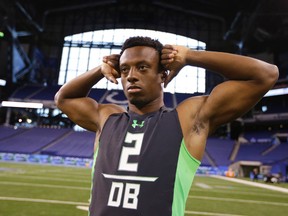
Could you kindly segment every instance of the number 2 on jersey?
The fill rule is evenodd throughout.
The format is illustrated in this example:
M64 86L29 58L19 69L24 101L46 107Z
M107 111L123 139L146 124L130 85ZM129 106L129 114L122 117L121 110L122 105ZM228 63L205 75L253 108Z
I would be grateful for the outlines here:
M140 155L141 148L143 140L144 134L145 133L137 133L135 134L127 132L124 143L125 142L127 145L128 146L123 146L122 149L120 157L119 165L118 170L125 171L132 171L137 172L138 167L138 163L134 162L128 162L129 158L129 156L134 155Z

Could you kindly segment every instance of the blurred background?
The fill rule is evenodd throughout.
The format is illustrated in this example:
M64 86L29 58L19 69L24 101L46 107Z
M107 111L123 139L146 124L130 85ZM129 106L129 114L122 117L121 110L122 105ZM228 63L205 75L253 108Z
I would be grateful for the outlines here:
M233 171L233 176L251 177L256 168L258 178L267 181L274 176L278 182L286 182L288 174L288 6L287 0L177 0L142 0L137 1L129 0L68 0L0 0L0 144L1 160L10 161L31 161L42 163L70 164L90 167L93 154L94 134L84 130L72 122L55 107L53 97L61 85L100 63L103 56L118 52L125 38L135 35L149 36L165 43L186 45L193 49L202 50L223 51L257 58L277 65L280 71L279 79L276 84L257 105L241 118L221 127L209 138L204 158L199 172L208 172L226 175L228 170ZM180 75L165 90L165 105L172 108L187 97L198 95L209 94L213 87L224 81L222 77L201 68L184 68ZM120 87L103 80L92 89L90 96L103 103L112 102L126 107L127 103Z

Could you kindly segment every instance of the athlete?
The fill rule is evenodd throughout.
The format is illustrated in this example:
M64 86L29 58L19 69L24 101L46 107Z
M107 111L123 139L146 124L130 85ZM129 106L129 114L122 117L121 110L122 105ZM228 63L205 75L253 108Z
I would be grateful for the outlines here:
M72 121L88 130L96 132L96 141L97 145L94 158L91 200L89 211L89 216L172 216L183 216L187 197L195 174L204 153L207 137L219 126L229 122L241 116L252 108L275 83L278 77L278 70L276 66L259 60L229 53L193 50L183 46L169 45L163 46L159 41L146 37L133 37L126 40L120 53L104 57L101 65L86 72L62 86L55 96L55 101L57 105ZM170 110L166 109L163 100L163 89L179 72L186 65L201 67L226 77L227 81L217 85L209 95L188 98ZM120 77L125 95L128 100L128 110L114 104L100 104L87 96L91 88L104 77L114 83L118 83Z

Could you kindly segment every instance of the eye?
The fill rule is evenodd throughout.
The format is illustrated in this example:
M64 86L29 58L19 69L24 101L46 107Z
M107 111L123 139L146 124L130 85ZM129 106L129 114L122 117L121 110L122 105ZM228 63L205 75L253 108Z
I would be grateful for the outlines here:
M121 67L120 70L120 72L124 74L127 73L128 73L129 70L128 67Z
M140 65L138 69L140 70L138 71L144 71L148 69L148 66L144 65Z

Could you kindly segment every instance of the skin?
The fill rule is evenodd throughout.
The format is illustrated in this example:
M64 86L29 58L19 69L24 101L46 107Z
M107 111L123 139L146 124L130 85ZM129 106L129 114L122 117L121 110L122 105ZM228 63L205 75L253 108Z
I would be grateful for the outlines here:
M123 108L114 104L100 104L87 96L92 86L104 77L114 83L118 83L117 78L121 78L121 82L123 86L123 90L128 100L128 105L130 110L141 115L147 113L157 111L164 105L163 98L163 87L167 85L179 72L184 66L189 65L202 67L220 74L229 80L216 86L210 94L206 96L191 97L180 103L176 108L179 118L186 146L192 156L201 161L205 149L207 138L216 128L241 116L251 109L264 95L267 91L273 87L278 78L278 70L276 66L252 58L220 52L200 51L195 51L183 46L165 45L161 55L154 49L150 47L138 46L126 49L121 56L117 55L111 55L103 58L103 64L79 76L62 86L55 96L56 105L73 121L86 129L97 132L96 143L99 138L101 131L106 120L111 114L116 113L127 112ZM166 71L160 69L159 64L159 59L169 72L168 76Z

